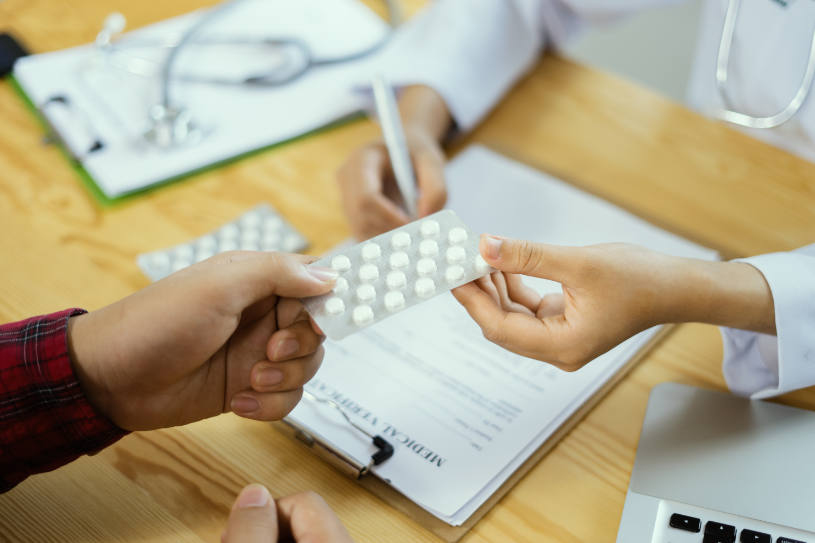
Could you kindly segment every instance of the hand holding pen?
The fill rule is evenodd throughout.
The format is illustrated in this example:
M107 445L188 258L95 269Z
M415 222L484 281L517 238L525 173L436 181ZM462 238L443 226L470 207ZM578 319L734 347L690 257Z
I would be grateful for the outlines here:
M408 87L402 93L399 103L405 122L404 132L401 126L400 117L390 87L380 78L374 85L377 109L385 140L366 145L356 151L339 170L338 177L344 207L355 238L362 240L400 226L412 220L410 206L415 210L415 218L426 216L443 208L447 197L444 176L445 156L439 142L449 129L450 117L442 98L430 88L421 86ZM405 180L402 184L411 195L405 196L399 184L399 175ZM409 170L402 166L406 163Z

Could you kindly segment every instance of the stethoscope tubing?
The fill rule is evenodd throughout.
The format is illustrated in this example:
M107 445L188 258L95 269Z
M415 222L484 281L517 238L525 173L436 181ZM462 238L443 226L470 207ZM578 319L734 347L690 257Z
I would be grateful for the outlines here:
M815 78L815 21L813 25L813 32L807 64L801 83L789 103L777 113L766 116L757 116L735 111L727 88L730 60L736 25L741 0L728 0L727 8L717 55L716 72L716 86L725 107L715 113L718 117L730 123L750 128L775 128L789 121L799 112L810 96Z

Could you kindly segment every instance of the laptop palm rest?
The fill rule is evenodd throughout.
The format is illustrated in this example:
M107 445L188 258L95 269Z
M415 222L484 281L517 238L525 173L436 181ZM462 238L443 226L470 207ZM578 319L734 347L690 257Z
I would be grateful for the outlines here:
M630 483L630 491L815 532L815 413L765 402L751 401L725 394L666 382L654 388L651 394Z

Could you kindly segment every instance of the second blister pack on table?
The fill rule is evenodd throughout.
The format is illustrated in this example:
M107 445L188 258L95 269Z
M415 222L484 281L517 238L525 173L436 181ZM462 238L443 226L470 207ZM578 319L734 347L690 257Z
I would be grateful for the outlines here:
M230 222L207 234L177 245L160 250L142 254L137 257L138 265L147 276L154 281L222 252L237 250L295 252L303 250L308 244L306 238L268 204L260 204Z

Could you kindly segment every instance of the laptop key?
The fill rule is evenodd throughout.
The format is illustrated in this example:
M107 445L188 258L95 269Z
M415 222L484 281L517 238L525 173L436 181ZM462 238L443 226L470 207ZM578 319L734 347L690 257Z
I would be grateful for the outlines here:
M742 529L739 540L740 543L772 543L772 538L770 534L755 531L747 529Z
M669 522L670 527L697 533L701 531L701 520L698 518L676 513L671 515Z
M735 526L711 521L705 523L705 535L713 535L717 536L719 540L729 543L734 543L736 538L736 530Z
M735 540L728 537L724 537L716 534L705 534L703 538L703 543L734 543Z
M776 543L806 543L806 542L785 537L778 537L776 541Z

